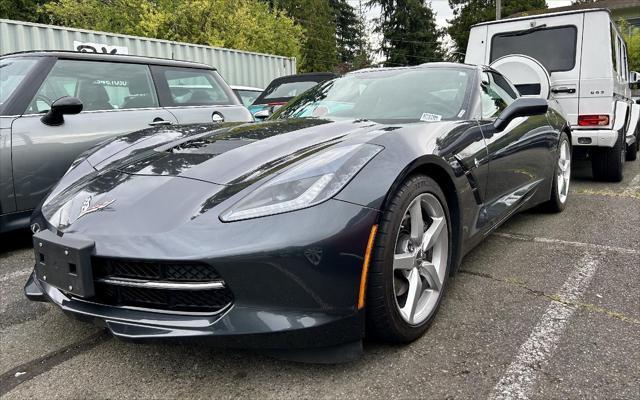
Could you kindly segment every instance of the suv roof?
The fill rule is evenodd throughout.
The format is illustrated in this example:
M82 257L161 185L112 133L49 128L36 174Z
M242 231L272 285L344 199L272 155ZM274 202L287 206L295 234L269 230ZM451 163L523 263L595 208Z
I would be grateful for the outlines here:
M12 57L56 57L60 59L85 60L94 61L119 62L168 66L217 70L214 67L204 64L186 61L140 56L83 52L69 51L26 51L3 55L0 59Z
M605 12L611 15L610 10L603 8L591 8L589 9L582 9L567 11L558 12L538 13L534 13L529 15L511 18L505 18L503 19L484 22L472 25L472 27L478 26L498 24L514 21L523 20L534 19L538 19L546 17L553 17L565 15L575 14L579 14L593 12Z

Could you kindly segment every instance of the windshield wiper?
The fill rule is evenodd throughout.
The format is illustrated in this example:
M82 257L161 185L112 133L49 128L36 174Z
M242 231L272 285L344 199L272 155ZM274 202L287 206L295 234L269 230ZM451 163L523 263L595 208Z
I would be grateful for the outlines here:
M538 26L530 28L526 30L508 33L500 34L498 35L503 37L522 36L545 28L547 27L546 23Z

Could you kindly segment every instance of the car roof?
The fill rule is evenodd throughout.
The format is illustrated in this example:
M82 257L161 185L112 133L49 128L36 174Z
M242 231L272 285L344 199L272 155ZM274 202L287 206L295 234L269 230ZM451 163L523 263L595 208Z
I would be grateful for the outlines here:
M475 70L482 67L474 64L457 63L453 62L432 62L413 66L392 67L372 68L367 68L354 71L348 73L347 75L358 74L362 73L375 72L385 71L404 70L414 69L433 68L459 68L466 69Z
M178 67L193 68L216 70L214 67L204 64L187 61L166 59L160 58L129 55L96 53L69 51L25 51L2 55L0 58L31 57L55 57L61 59L83 60L88 61L120 62Z
M610 10L603 8L593 8L589 9L583 9L566 11L558 12L554 12L538 14L533 14L525 16L510 18L505 18L503 19L484 22L472 25L472 27L505 23L515 21L533 19L537 19L549 17L555 17L565 15L575 14L579 14L591 12L605 12L611 15Z
M236 90L258 91L262 91L265 90L260 88L248 86L233 85L230 85L231 89Z

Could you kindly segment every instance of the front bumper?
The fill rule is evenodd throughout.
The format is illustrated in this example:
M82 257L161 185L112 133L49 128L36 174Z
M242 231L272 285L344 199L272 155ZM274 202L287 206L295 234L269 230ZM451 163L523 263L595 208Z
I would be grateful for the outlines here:
M129 257L133 254L150 259L195 259L209 265L217 271L233 294L234 300L229 306L216 313L193 313L171 312L124 306L108 305L70 295L39 279L34 272L25 286L25 294L30 300L51 302L75 317L106 328L116 337L128 340L182 340L191 338L226 347L281 349L327 347L361 340L364 335L364 313L356 307L364 252L371 227L377 220L378 211L337 200L331 200L320 205L296 212L236 223L208 227L225 234L215 235L212 230L196 232L183 230L162 233L162 238L120 233L112 235L94 232L88 227L81 233L96 242L94 257Z
M148 341L152 340L173 341L184 341L188 339L196 339L216 346L242 348L279 349L318 347L326 347L361 340L364 333L364 312L354 312L350 315L333 315L325 313L309 313L304 311L282 310L278 312L268 312L258 309L245 308L233 306L220 315L208 317L158 313L96 304L67 297L59 290L37 279L34 272L29 278L24 289L25 295L32 301L51 302L76 319L106 328L112 335L120 339L131 341Z

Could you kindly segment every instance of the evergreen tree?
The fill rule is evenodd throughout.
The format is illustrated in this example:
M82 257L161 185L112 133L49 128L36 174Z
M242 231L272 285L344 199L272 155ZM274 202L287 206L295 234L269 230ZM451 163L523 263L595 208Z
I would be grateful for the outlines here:
M371 62L371 50L368 41L365 29L364 17L357 12L346 0L330 0L330 4L334 12L336 24L336 34L337 54L339 63L336 69L343 73L350 70L362 68L370 66Z
M406 65L415 65L427 62L442 60L444 53L441 43L442 33L437 27L435 20L435 15L430 5L423 0L369 0L368 5L379 5L381 9L381 17L377 19L376 32L381 33L383 38L381 51L386 60L384 64L391 66Z
M336 38L336 23L333 11L329 2L325 0L269 0L270 5L274 8L284 10L298 24L304 28L304 43L302 43L301 58L298 69L302 72L310 72L329 71L333 70L338 61Z
M453 10L454 18L448 21L450 24L447 31L454 43L453 59L459 61L463 61L469 37L469 32L472 25L482 22L493 20L495 19L495 0L449 0L449 4ZM547 8L546 0L502 0L502 14L506 16L520 12Z

